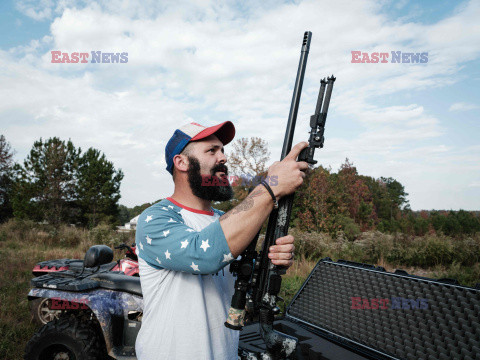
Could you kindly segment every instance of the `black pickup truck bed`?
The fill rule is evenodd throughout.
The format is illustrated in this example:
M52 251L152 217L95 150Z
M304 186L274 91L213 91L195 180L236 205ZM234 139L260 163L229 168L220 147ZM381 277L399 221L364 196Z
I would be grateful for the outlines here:
M278 331L294 336L299 339L299 344L295 355L295 359L300 360L355 360L374 359L368 356L366 354L362 355L346 348L326 337L323 337L313 332L300 324L284 319L276 320L274 328ZM255 323L244 327L240 336L240 347L251 352L261 352L265 351L265 345L259 331L259 324Z
M275 324L277 330L299 338L296 359L406 359L410 360L457 359L480 359L480 287L465 287L452 280L436 280L410 275L400 269L391 274L380 267L343 261L334 262L327 258L319 261L288 307L285 316ZM257 353L263 349L263 342L259 334L258 324L252 324L244 328L240 336L240 347Z

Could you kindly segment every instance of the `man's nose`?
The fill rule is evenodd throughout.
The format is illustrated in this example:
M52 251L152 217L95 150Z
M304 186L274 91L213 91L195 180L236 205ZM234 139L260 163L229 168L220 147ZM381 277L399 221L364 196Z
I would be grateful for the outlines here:
M219 162L221 163L225 163L227 162L227 158L225 154L223 152L219 152L220 156Z

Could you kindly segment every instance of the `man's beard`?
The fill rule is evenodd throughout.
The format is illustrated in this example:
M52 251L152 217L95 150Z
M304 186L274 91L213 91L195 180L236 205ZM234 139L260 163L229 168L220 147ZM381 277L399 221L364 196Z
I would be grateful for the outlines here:
M228 168L223 164L219 164L211 169L211 175L201 175L199 160L188 155L189 162L188 175L188 180L191 188L194 195L202 199L212 201L225 201L233 199L233 189L228 181L227 174L228 176ZM216 172L224 172L225 176L220 179L216 176Z

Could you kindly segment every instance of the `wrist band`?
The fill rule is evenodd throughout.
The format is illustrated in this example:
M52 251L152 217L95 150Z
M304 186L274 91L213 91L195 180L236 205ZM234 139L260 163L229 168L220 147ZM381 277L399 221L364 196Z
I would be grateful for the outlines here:
M271 196L274 204L274 208L277 209L278 207L278 202L271 188L268 183L264 180L262 180L260 184L264 186L267 190Z

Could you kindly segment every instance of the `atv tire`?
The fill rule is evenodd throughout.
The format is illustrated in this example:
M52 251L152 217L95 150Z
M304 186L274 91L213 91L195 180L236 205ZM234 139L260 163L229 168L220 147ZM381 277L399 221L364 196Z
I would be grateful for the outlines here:
M44 325L31 339L27 344L25 351L25 360L94 360L106 358L106 351L103 339L100 339L98 332L89 324L84 322L73 314L65 314L59 318Z
M61 310L54 310L50 309L51 303L51 299L47 298L37 298L29 302L30 307L30 311L33 319L37 324L44 325L49 322L59 318L62 312Z

